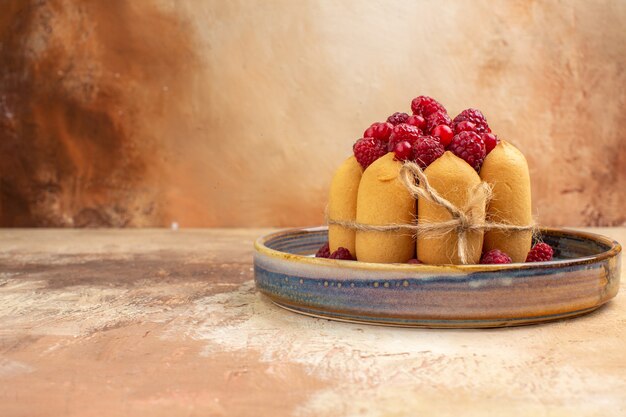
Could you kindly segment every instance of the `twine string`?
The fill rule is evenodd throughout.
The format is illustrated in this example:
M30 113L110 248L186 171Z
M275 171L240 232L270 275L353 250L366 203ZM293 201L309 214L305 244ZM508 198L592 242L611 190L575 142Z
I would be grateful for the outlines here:
M335 220L326 216L328 225L337 225L358 231L389 232L410 231L416 236L423 236L429 238L441 237L454 231L458 236L457 249L461 264L467 264L469 255L469 233L479 231L487 231L496 230L509 232L522 231L536 231L536 225L515 225L504 223L486 221L484 215L488 203L493 195L491 187L485 182L480 182L470 193L470 197L463 207L459 208L436 191L430 184L427 177L418 164L409 161L404 163L399 172L399 178L402 184L414 198L427 200L438 206L445 208L451 216L450 220L438 222L417 222L413 224L399 224L373 225L361 223L355 221Z

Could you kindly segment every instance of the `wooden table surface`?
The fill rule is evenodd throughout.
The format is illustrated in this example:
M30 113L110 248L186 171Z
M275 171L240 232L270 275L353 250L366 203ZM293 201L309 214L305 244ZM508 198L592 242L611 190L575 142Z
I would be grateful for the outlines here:
M482 330L445 330L405 329L346 324L301 316L282 310L254 291L251 257L254 238L269 231L259 229L167 230L5 230L0 230L0 416L327 416L579 416L626 416L626 280L623 273L621 293L604 308L580 318L536 326ZM594 230L626 243L626 227Z

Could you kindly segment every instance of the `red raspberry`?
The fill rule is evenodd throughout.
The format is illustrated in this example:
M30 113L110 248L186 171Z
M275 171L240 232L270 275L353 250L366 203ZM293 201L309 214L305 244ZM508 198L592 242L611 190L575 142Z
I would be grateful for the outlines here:
M486 155L486 150L485 145L481 137L476 132L470 131L463 131L454 136L448 148L453 153L464 160L478 172Z
M410 142L406 141L402 141L397 144L394 149L395 159L400 161L404 161L412 159L413 153L413 148Z
M403 141L407 141L412 144L422 135L422 131L418 128L412 125L402 123L395 126L391 135L389 139L388 150L393 151L398 143Z
M322 258L329 258L330 256L330 251L329 244L328 242L326 243L320 247L315 255L315 257Z
M456 128L458 124L464 121L469 121L475 125L475 131L480 134L483 133L487 133L492 132L488 125L485 117L480 110L471 108L464 110L458 115L454 118L453 123L453 127L457 132Z
M341 247L338 248L338 249L331 254L330 254L329 258L331 259L348 260L355 260L355 259L347 248Z
M400 112L396 112L387 118L387 122L388 122L395 126L401 123L405 123L409 116L407 113Z
M370 137L384 141L388 141L389 137L392 132L393 128L393 124L386 122L375 122L364 132L363 137Z
M415 126L422 130L426 127L426 122L425 118L420 115L412 115L407 119L405 123Z
M432 134L433 130L440 125L444 125L451 126L452 122L449 116L444 112L436 112L427 117L427 124L426 128L425 133Z
M443 144L436 138L432 136L421 136L414 146L414 156L416 163L418 163L422 169L424 169L437 159L443 155L445 151Z
M488 154L496 147L499 142L499 140L495 134L491 133L483 133L481 136L485 144L486 150L486 154Z
M400 137L416 137L421 135L422 133L421 129L420 129L415 126L406 123L402 123L393 127L393 130L391 136Z
M512 259L505 253L497 249L493 249L483 254L480 261L481 264L505 264L512 263Z
M421 261L415 258L411 259L406 262L409 264L424 264Z
M469 121L466 120L459 123L455 126L455 133L458 133L462 131L475 131L477 126L473 123Z
M431 135L439 138L440 141L445 147L449 145L454 135L452 128L446 125L440 125L435 127L432 131Z
M552 260L553 256L553 250L550 245L545 243L541 242L535 244L529 252L526 259L526 262L539 262L548 261Z
M444 106L436 100L430 97L426 96L418 96L411 101L411 107L413 114L420 115L426 118L432 114L438 112L447 113L447 112Z
M353 151L356 158L363 168L365 169L372 163L387 153L387 144L383 141L372 138L363 138L356 141L353 147Z

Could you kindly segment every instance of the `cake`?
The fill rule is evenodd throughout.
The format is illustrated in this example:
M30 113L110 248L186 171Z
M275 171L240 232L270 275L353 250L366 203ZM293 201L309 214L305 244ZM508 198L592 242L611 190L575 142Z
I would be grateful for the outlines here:
M328 242L315 256L343 260L355 260L361 262L429 264L462 264L546 261L552 258L552 247L540 242L531 247L533 240L533 225L529 169L524 155L512 144L493 134L482 111L473 108L465 109L452 120L442 104L431 97L419 96L411 101L411 113L395 112L383 122L374 122L353 145L353 154L342 163L333 176L329 193L327 212L329 228Z

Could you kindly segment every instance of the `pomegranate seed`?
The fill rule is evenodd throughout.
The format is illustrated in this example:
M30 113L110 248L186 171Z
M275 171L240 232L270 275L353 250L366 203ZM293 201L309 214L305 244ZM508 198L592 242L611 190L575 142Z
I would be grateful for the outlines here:
M497 145L499 142L499 140L496 135L495 135L491 133L483 133L481 136L485 144L487 154L491 152Z
M395 159L402 161L404 161L408 159L411 159L412 153L413 153L412 146L409 141L402 141L397 144L394 149L395 157Z
M451 141L454 135L453 131L449 126L445 125L439 125L434 128L432 132L432 136L438 137L443 146L447 147Z
M394 126L390 123L386 122L375 122L364 132L363 137L372 137L379 140L388 141L389 137L392 132Z

